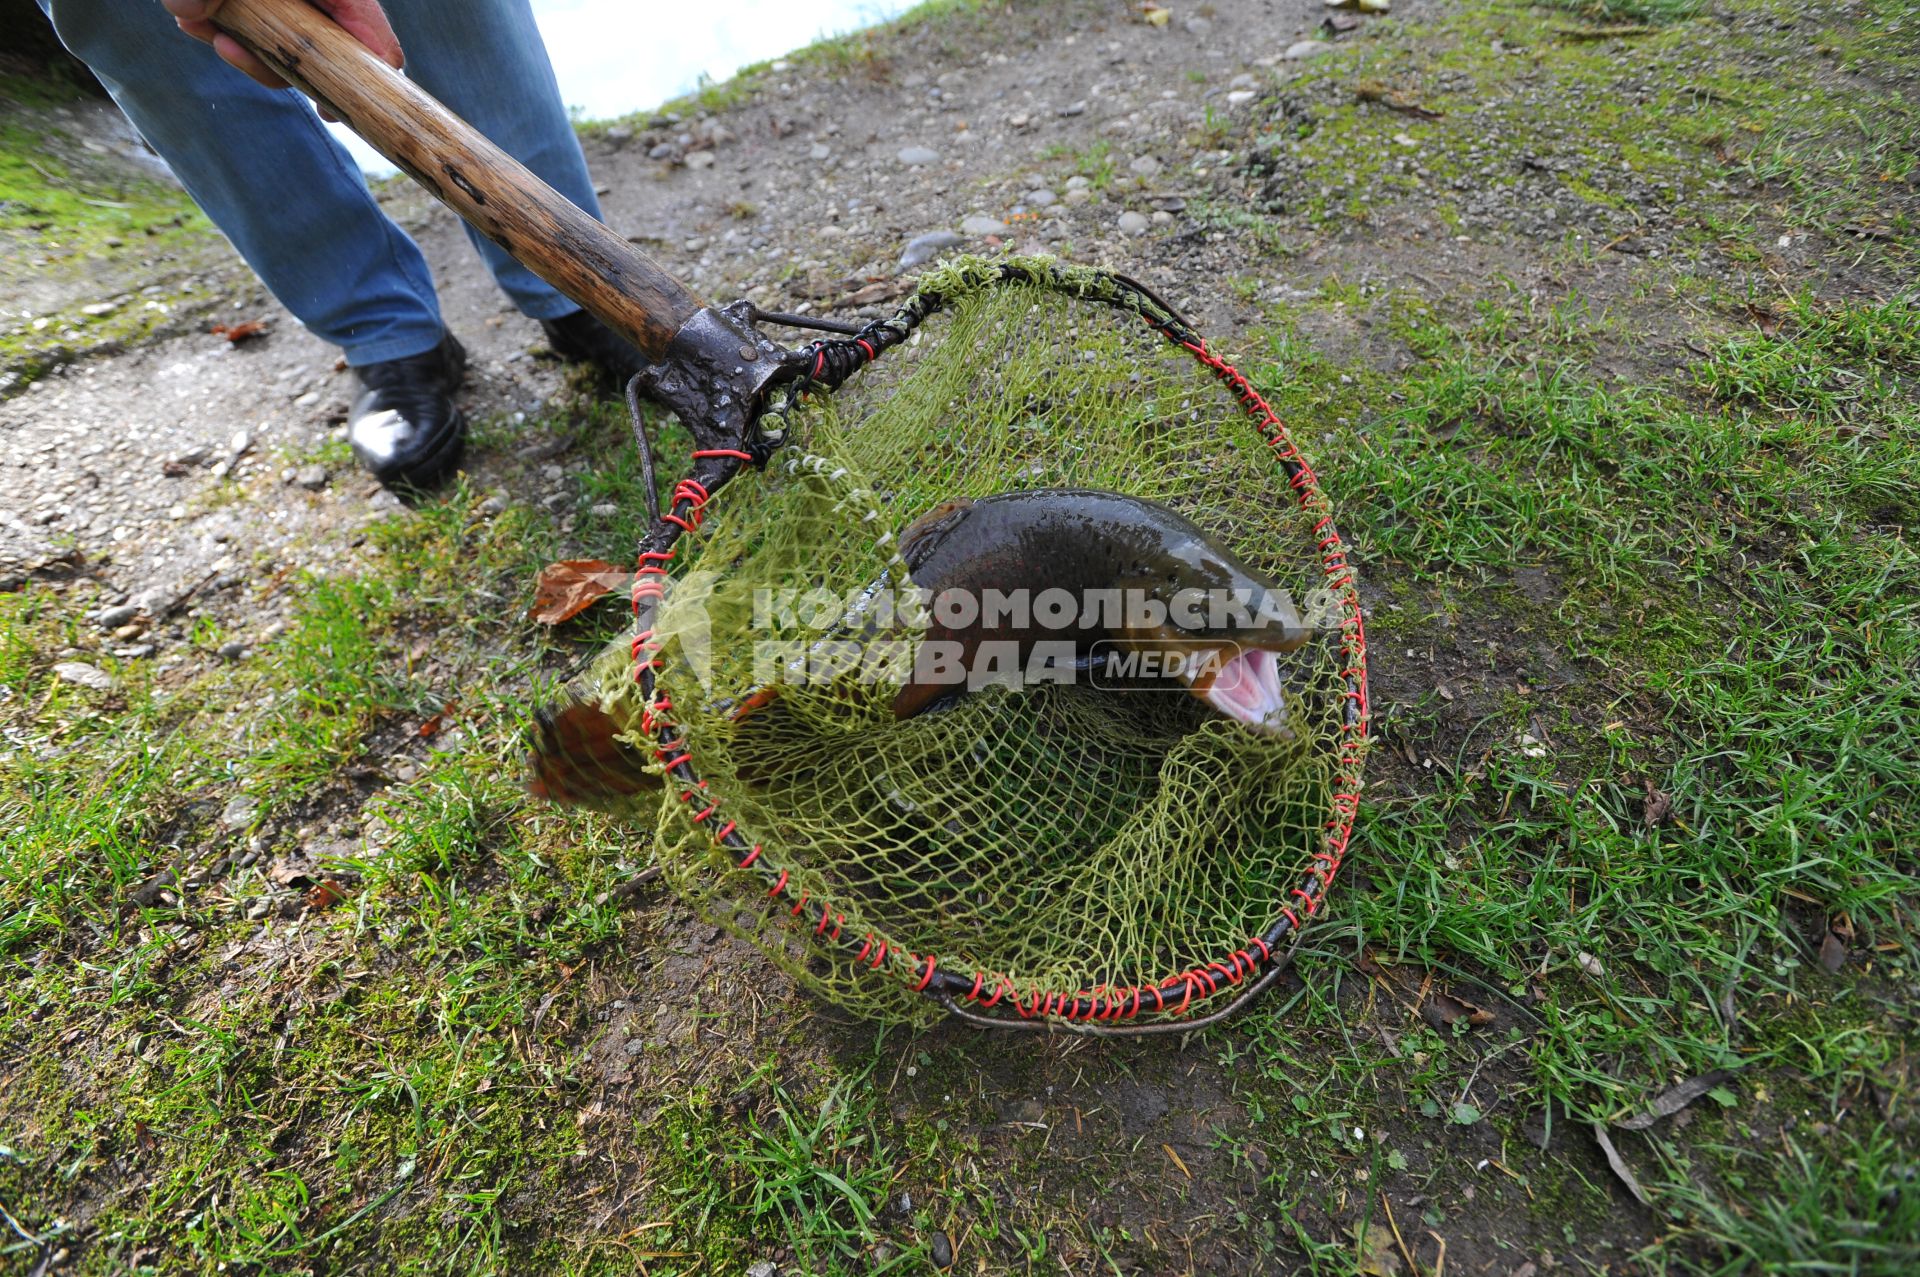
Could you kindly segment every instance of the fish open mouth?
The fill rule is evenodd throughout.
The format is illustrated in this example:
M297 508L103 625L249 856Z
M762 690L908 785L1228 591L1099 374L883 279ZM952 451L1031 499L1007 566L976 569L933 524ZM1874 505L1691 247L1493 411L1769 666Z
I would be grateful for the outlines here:
M1285 690L1277 654L1264 649L1246 649L1224 662L1201 695L1203 700L1224 715L1262 732L1288 736Z

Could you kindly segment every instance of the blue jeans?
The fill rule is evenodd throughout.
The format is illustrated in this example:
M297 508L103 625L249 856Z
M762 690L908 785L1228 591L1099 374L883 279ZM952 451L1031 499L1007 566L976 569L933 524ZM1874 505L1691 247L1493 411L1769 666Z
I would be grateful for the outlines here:
M424 353L441 341L442 323L429 268L417 245L379 208L357 167L296 90L267 90L221 61L208 46L182 34L156 0L39 0L64 44L91 68L132 122L276 297L315 334L343 348L353 366ZM599 217L592 183L527 0L387 0L389 16L408 59L408 76L582 208ZM559 318L580 308L469 227L467 232L503 290L523 313L537 319Z

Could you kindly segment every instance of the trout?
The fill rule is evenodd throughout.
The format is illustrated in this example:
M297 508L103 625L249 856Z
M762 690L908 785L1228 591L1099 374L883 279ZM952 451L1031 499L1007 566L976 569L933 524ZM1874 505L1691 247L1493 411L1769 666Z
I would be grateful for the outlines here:
M903 720L942 706L980 685L982 663L1024 672L1043 656L1056 682L1106 666L1111 683L1180 685L1212 710L1259 733L1288 734L1286 690L1279 657L1302 646L1313 634L1285 593L1175 511L1150 500L1090 489L1040 489L941 503L900 532L898 550L924 603L927 626L919 635L912 670L890 703L895 718ZM535 729L531 793L556 801L608 806L658 784L621 725L598 704L578 699L554 714L541 714ZM746 720L775 702L780 686L749 690L729 712L735 720ZM866 625L859 641L904 637Z

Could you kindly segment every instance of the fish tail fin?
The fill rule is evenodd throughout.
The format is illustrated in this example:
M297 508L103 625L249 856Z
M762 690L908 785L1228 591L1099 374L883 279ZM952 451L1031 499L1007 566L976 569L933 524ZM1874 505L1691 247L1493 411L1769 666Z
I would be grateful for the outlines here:
M555 803L611 808L638 794L661 787L661 779L648 770L647 755L619 738L619 725L605 711L588 701L576 700L555 711L538 711L531 733L529 793Z

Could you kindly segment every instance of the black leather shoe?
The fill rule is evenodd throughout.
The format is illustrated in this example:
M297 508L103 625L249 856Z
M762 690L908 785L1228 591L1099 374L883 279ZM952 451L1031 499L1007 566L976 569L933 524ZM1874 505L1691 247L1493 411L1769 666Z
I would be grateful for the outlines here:
M649 361L630 343L584 309L557 319L538 321L554 352L568 362L593 364L623 385L636 373L649 366Z
M361 463L385 486L423 489L438 482L452 471L463 453L468 422L452 398L463 378L467 356L459 343L448 333L439 346L423 354L363 366L354 369L365 390L353 406L348 423L349 442Z

